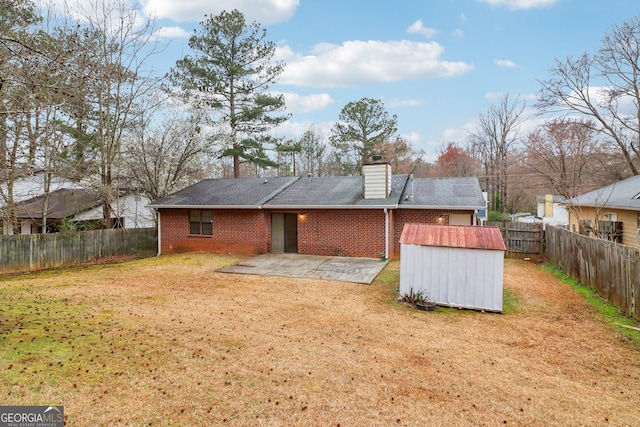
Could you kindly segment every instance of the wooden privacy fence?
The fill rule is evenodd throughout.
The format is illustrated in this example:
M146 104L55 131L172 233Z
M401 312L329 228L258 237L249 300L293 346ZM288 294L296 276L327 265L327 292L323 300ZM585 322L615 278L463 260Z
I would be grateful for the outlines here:
M626 314L640 320L640 251L632 247L604 240L581 235L558 227L547 226L546 233L546 256L549 262L560 267L568 275L594 290L603 298L620 309Z
M145 228L143 229L123 229L97 230L69 233L34 234L26 235L0 236L0 273L32 271L67 266L98 258L119 255L128 255L151 256L157 253L157 228Z
M500 230L506 245L507 251L507 255L525 256L530 255L542 255L544 250L543 246L545 233L544 232L544 225L540 223L510 222L487 222L486 226L497 226Z

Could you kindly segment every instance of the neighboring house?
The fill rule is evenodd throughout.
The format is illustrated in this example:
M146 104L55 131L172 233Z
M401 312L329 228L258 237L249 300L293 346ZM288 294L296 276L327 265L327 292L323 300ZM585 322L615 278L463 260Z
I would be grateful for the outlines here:
M569 213L565 205L566 199L560 195L546 194L548 195L540 195L536 197L537 209L537 217L542 218L542 223L557 226L564 226L569 224Z
M610 185L570 199L566 203L570 213L569 218L569 227L571 231L603 238L640 248L640 174Z
M52 192L46 197L42 195L16 203L15 207L19 225L20 234L29 234L42 233L44 223L43 212L45 203L47 204L46 219L47 232L56 232L60 230L64 221L69 221L78 229L90 229L99 227L103 217L103 202L93 194L83 189L74 189L62 188ZM155 213L146 206L150 199L140 195L123 193L112 207L114 214L114 228L143 228L155 226ZM3 227L5 234L11 234L12 228L7 226Z
M527 212L518 212L520 213L512 214L508 215L508 218L510 221L517 222L529 223L540 222L543 220L539 217Z
M29 169L23 169L15 171L12 178L13 192L13 201L16 203L42 195L45 191L45 179L46 173L44 169L33 168ZM77 182L67 179L53 173L50 178L50 192L63 188L81 188ZM6 205L9 194L8 190L9 178L5 170L0 175L0 208Z
M399 256L399 239L405 223L456 224L472 225L477 223L476 212L486 207L477 178L456 178L416 179L407 175L392 175L391 166L385 163L363 165L363 176L339 177L300 177L225 179L211 179L202 181L150 204L158 213L159 253L196 251L250 253L287 252L306 254L384 258Z

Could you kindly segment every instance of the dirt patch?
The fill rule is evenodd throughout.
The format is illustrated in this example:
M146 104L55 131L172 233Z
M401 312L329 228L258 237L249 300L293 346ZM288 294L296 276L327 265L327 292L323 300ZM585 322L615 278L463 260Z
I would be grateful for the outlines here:
M52 299L87 310L82 318L57 315L66 320L52 325L50 333L62 335L83 328L65 353L49 361L46 351L16 357L15 348L25 345L4 330L0 349L10 356L14 373L35 358L45 368L27 369L18 377L0 373L0 395L7 396L7 404L64 404L70 425L361 425L631 425L640 418L640 350L625 343L573 291L531 262L506 260L505 285L517 302L513 311L505 315L441 308L432 313L411 309L395 301L398 262L391 262L371 286L340 282L216 273L217 269L238 260L205 254L188 254L150 259L0 280L4 298L17 298L16 289L28 289L37 299ZM83 342L90 348L76 355Z

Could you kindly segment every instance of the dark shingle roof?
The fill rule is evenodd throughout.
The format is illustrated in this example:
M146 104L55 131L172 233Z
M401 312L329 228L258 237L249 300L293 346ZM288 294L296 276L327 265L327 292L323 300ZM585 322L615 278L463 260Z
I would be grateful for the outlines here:
M214 206L220 208L259 208L276 194L300 178L294 177L281 177L279 178L251 178L229 179L207 179L153 202L149 206L155 208L186 208L209 207Z
M605 206L611 208L618 208L632 210L640 210L640 174L610 185L570 199L567 203L574 206L579 206L600 207Z
M399 207L404 208L436 208L485 209L486 206L477 177L462 177L460 178L424 178L409 180L403 192Z
M439 178L413 179L413 186L407 175L392 175L392 188L389 197L378 199L364 199L363 176L302 178L296 177L274 178L222 179L208 179L153 202L149 206L155 208L269 208L274 209L297 208L393 208L397 207L416 208L485 209L485 203L477 178Z
M22 168L24 169L19 169L12 171L13 178L21 178L27 176L34 175L44 171L44 169L40 168ZM4 182L4 181L8 180L9 176L9 171L3 169L0 173L0 181Z
M324 207L338 208L343 207L395 207L400 197L402 190L407 179L407 175L393 175L392 180L391 192L388 198L376 199L363 199L363 176L337 177L321 177L303 178L287 188L268 202L266 206L271 208Z
M101 202L99 198L85 190L79 189L59 189L49 194L47 209L47 218L52 219L61 219L70 217L100 205ZM45 196L39 196L34 198L20 202L16 204L16 213L19 218L41 219Z

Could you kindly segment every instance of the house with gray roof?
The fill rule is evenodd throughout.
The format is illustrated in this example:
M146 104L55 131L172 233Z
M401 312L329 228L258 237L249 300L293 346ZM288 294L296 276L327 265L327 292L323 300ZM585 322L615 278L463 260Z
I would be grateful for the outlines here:
M640 248L640 174L570 199L566 202L569 210L569 224L570 230L616 241L620 243Z
M58 232L63 226L63 222L67 221L79 230L101 228L103 220L103 201L93 193L80 188L61 188L47 194L20 201L14 205L14 214L17 220L19 234L31 234L42 233L46 224L47 233ZM146 228L155 226L155 215L153 211L146 207L150 200L145 196L124 191L112 204L112 211L114 223L114 228ZM13 228L9 224L9 218L4 217L3 233L8 234L13 234Z
M417 179L410 175L393 174L388 163L371 163L363 166L363 176L335 177L297 177L230 179L207 179L149 204L158 214L159 253L196 251L246 253L288 252L319 255L391 258L399 256L399 241L404 223L415 223L475 225L477 211L487 207L477 178L453 178Z

